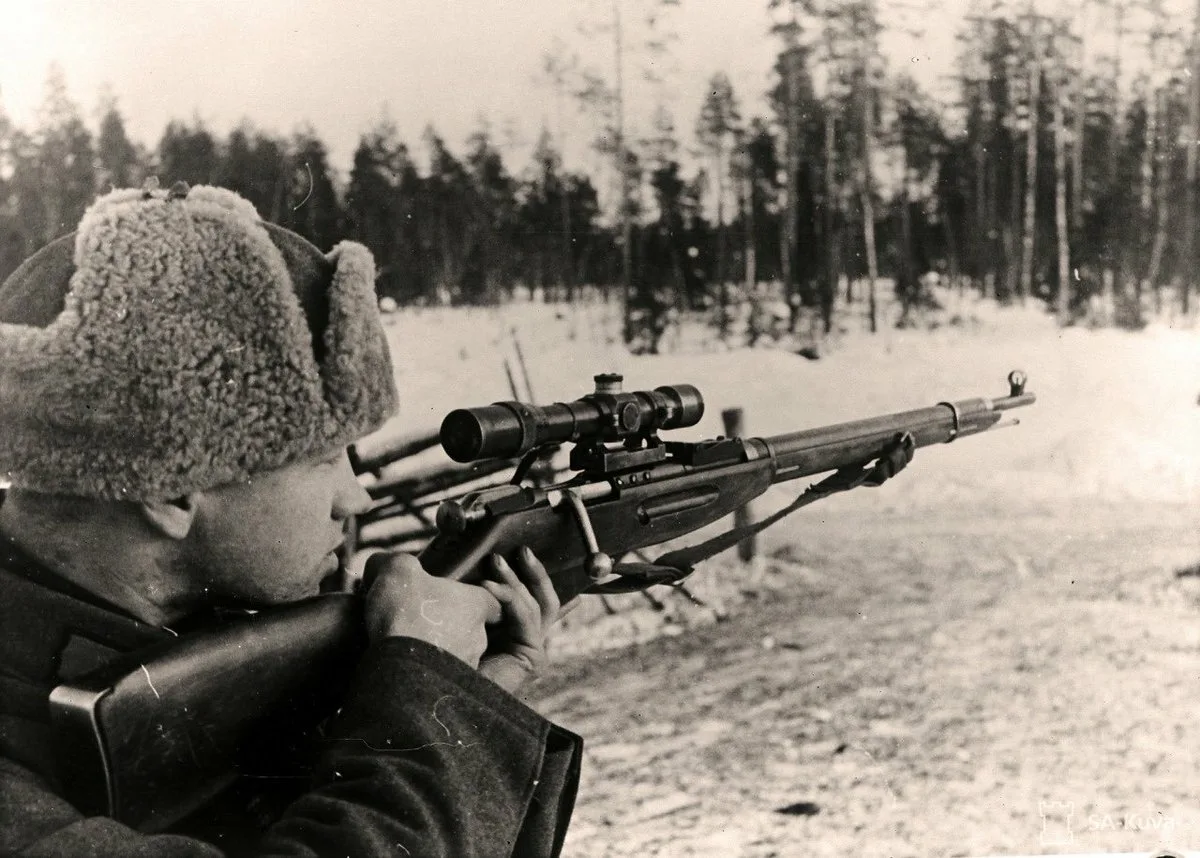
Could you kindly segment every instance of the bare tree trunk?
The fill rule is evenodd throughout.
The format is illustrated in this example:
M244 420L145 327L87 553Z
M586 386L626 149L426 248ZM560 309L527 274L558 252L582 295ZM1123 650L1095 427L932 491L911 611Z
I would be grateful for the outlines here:
M1113 83L1113 135L1108 147L1106 182L1111 186L1117 181L1120 141L1124 140L1124 107L1121 95L1123 67L1122 63L1125 33L1124 21L1125 7L1123 0L1114 0ZM1125 264L1119 251L1109 256L1109 267L1104 278L1103 287L1105 312L1113 317L1117 293L1124 295L1125 279L1122 270Z
M798 50L793 45L788 51L786 66L788 78L787 83L787 123L786 156L787 165L786 190L787 204L784 221L785 235L782 257L785 294L792 306L792 329L794 333L798 317L798 309L796 275L796 254L798 239L798 208L800 156L800 122L799 99L796 63L798 59Z
M825 242L826 285L822 299L822 308L824 331L828 335L832 330L832 321L838 286L840 255L835 234L836 227L834 213L835 202L837 198L834 173L836 157L836 134L835 119L831 114L831 109L827 109L825 118L824 139L824 186L823 227Z
M724 199L725 195L724 178L724 161L723 148L719 144L715 158L716 174L716 203L717 255L715 268L720 288L724 291L727 278L726 255L726 241L724 215Z
M573 261L573 242L568 183L565 174L559 177L560 193L560 217L561 233L559 250L560 254L558 277L559 285L567 302L573 304L575 300L575 273ZM566 148L566 129L563 112L565 82L560 69L552 73L552 78L555 96L556 144L560 157L561 170L561 157ZM548 260L542 263L545 268L549 268ZM553 68L558 69L557 64Z
M900 217L901 227L900 250L901 257L898 267L899 293L902 297L902 318L908 319L921 296L917 285L915 268L912 250L912 240L908 156L907 149L901 146L902 168L901 188L899 198L901 208Z
M1156 312L1162 312L1161 264L1167 236L1169 164L1164 146L1159 146L1155 153L1154 168L1154 219L1155 223L1154 234L1146 277L1147 284L1153 289ZM1153 94L1153 98L1157 103L1156 112L1161 116L1165 114L1166 93L1164 88Z
M1077 244L1077 253L1082 247L1083 209L1084 200L1083 165L1086 108L1084 102L1084 71L1088 66L1086 33L1081 30L1078 60L1072 74L1072 83L1068 100L1074 111L1074 139L1071 151L1071 192L1069 200L1069 218L1072 240ZM1085 27L1088 20L1089 3L1085 0L1081 5L1078 18L1081 27Z
M861 194L864 224L864 235L867 258L867 276L869 331L876 334L878 328L877 295L877 286L876 282L878 274L877 258L875 236L875 216L872 196L869 181L864 184Z
M1070 322L1070 250L1068 232L1066 189L1066 159L1064 119L1066 92L1063 79L1067 70L1061 56L1056 49L1052 81L1055 188L1055 224L1057 237L1058 267L1057 319L1059 326L1064 327Z
M615 70L616 155L620 189L619 198L622 244L622 264L623 326L625 342L629 342L632 336L632 270L633 258L632 235L632 215L630 201L629 167L626 156L624 116L623 59L623 37L620 14L620 0L612 0Z
M1008 222L1004 229L1004 248L1006 257L1005 276L1006 300L1011 301L1018 295L1021 261L1020 235L1021 227L1021 173L1016 162L1018 149L1014 134L1012 149L1014 161L1010 168L1010 194Z
M1190 295L1196 268L1195 239L1197 164L1197 137L1200 133L1200 0L1197 0L1190 47L1190 75L1188 85L1188 101L1187 126L1184 138L1186 142L1184 236L1181 266L1182 273L1181 310L1186 315L1190 313Z
M717 221L716 248L716 262L715 269L719 292L720 310L720 334L723 341L727 338L731 322L731 301L726 264L726 235L724 219L724 176L725 170L722 144L718 143L715 155L716 175L716 217Z
M1141 166L1140 205L1142 236L1148 235L1155 226L1154 204L1156 196L1155 167L1160 161L1158 124L1160 120L1158 91L1151 84L1145 99L1146 115ZM1150 245L1142 276L1136 278L1136 289L1137 313L1140 318L1142 298L1147 287L1158 289L1156 285L1161 249L1157 245L1158 233L1156 229ZM1161 35L1159 24L1157 20L1152 24L1149 36L1149 61L1152 66L1158 61L1158 48Z
M943 218L943 224L948 253L948 278L950 286L957 286L960 297L965 296L966 278L961 271L961 251L959 243L960 239L951 218Z
M979 81L980 126L973 148L975 171L975 218L974 235L971 242L974 248L984 297L990 297L988 285L994 279L992 255L989 251L992 240L992 232L987 195L987 184L988 168L986 146L984 135L990 127L990 112L986 107L990 97L986 78Z
M876 282L878 274L875 233L875 216L873 198L873 181L871 165L872 143L872 117L873 107L869 84L863 96L864 106L862 124L861 178L860 193L863 221L864 237L867 259L869 330L875 334L878 329Z
M561 211L562 233L561 252L562 256L561 265L561 275L567 303L575 303L575 273L572 259L573 250L572 224L567 184L563 181L561 189Z
M998 290L997 280L1000 274L1002 251L1007 250L1000 242L1000 199L1001 193L999 167L996 158L987 158L983 192L985 201L984 222L986 233L986 266L984 270L984 297L994 299L998 297ZM995 130L995 107L989 100L987 104L989 108L989 143L996 144L998 137ZM1015 170L1015 164L1010 169Z
M755 212L756 194L756 184L753 165L748 166L744 198L744 210L743 214L744 234L744 282L747 296L751 295L757 281L756 224Z
M1008 143L1009 150L1007 222L1001 226L1004 269L1005 301L1013 301L1018 295L1021 260L1022 172L1020 165L1021 147L1020 135L1015 121L1010 124ZM1018 61L1014 55L1008 78L1008 106L1013 112L1020 96L1017 83ZM999 220L999 178L998 171L995 191L997 199L997 220ZM990 159L989 163L994 171L999 169L995 159ZM1002 120L1011 119L1016 117L997 117Z
M1038 119L1042 70L1040 57L1041 51L1039 17L1033 14L1031 22L1031 53L1029 69L1029 124L1026 140L1026 167L1021 267L1019 286L1019 297L1023 301L1032 291L1035 243L1038 145Z
M1153 202L1154 184L1154 165L1156 158L1157 142L1158 100L1156 91L1150 91L1146 98L1146 119L1144 132L1143 149L1140 171L1141 182L1140 187L1140 209L1145 220L1145 225L1149 226Z

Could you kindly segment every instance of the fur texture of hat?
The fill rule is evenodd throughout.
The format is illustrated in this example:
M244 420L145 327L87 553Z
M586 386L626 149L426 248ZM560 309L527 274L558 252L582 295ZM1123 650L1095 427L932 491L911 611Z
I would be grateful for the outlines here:
M250 202L225 189L199 186L183 193L119 189L99 199L85 212L71 247L49 245L20 267L0 289L0 472L14 485L42 492L108 499L165 499L239 480L316 455L325 455L379 427L397 408L391 361L375 302L373 258L363 245L342 241L325 257L297 235L261 221ZM318 267L326 272L321 294L307 296L293 281L293 272L305 269L308 281Z

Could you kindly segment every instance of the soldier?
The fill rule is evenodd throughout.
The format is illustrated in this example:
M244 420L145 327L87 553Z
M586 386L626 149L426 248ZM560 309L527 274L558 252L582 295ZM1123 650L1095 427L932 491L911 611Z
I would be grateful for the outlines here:
M344 241L326 256L300 236L260 220L250 203L227 190L178 185L169 190L118 190L96 201L73 233L32 255L0 288L0 478L9 482L0 510L0 853L38 856L284 854L325 855L556 855L560 850L577 785L580 740L524 706L510 693L545 663L545 635L561 610L544 568L530 552L492 562L489 579L476 586L431 577L408 555L377 556L364 608L370 642L316 763L313 783L280 813L267 816L254 801L195 816L168 833L142 834L108 818L86 818L66 800L47 712L52 688L120 655L167 639L219 607L268 607L314 595L336 567L345 519L365 509L368 499L351 471L345 445L380 426L397 407L392 370L374 298L374 263L364 246Z

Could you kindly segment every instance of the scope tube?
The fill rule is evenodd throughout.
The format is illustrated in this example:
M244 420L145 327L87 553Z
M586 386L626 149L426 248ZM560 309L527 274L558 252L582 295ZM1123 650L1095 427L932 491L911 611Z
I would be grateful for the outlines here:
M443 420L440 433L442 445L451 459L464 463L490 458L513 458L541 445L593 438L598 441L615 441L668 429L689 427L699 422L704 412L703 397L693 385L659 386L650 391L593 394L571 402L538 406L514 401L452 411Z

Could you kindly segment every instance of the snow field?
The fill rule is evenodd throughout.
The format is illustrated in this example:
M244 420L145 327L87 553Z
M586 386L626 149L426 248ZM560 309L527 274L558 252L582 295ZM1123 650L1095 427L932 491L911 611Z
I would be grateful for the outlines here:
M931 405L938 401L1005 395L1009 370L1023 368L1039 401L1014 413L1021 425L921 451L904 477L874 493L857 492L830 504L877 504L884 509L927 509L976 503L989 510L1083 498L1102 503L1141 501L1193 503L1200 499L1200 332L1159 325L1138 333L1114 330L1058 329L1048 315L1033 309L1002 309L978 300L956 311L967 322L930 331L884 329L878 334L838 334L824 345L822 359L813 362L782 348L688 349L656 356L630 356L616 341L620 325L618 304L552 305L528 302L497 308L411 310L386 317L401 398L401 413L382 433L436 428L447 410L512 398L503 361L522 384L515 343L520 342L536 402L567 401L589 392L595 372L622 372L628 390L685 382L695 384L705 396L706 414L699 426L669 434L682 441L722 434L721 410L741 406L748 435L768 435ZM786 484L770 491L780 502L796 493Z

